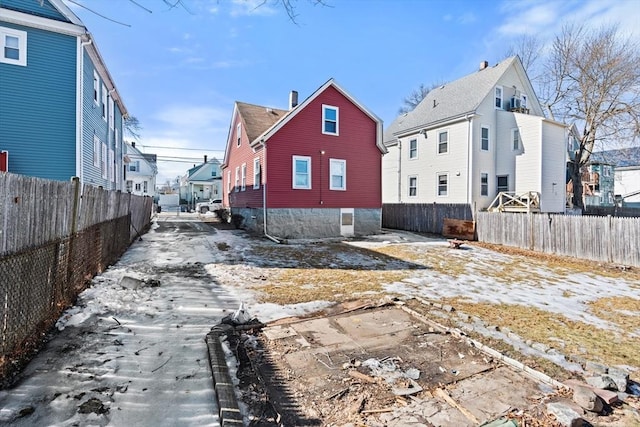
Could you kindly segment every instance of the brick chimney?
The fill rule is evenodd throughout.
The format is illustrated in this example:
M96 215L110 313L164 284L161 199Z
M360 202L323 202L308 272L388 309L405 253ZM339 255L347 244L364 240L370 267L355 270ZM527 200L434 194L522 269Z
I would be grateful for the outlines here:
M487 68L489 64L488 61L484 60L486 61L482 61L480 64L479 70L483 70Z
M289 101L289 110L291 110L298 105L298 92L296 91L292 91L290 92Z
M207 163L207 155L204 155L204 163Z

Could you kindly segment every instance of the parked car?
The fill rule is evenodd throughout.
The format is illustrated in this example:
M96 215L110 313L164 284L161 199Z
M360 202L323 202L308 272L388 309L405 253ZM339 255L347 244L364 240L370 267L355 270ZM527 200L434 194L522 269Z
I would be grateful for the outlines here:
M222 201L221 199L215 199L204 202L200 202L196 204L195 211L198 213L204 214L208 212L215 212L215 211L223 208Z

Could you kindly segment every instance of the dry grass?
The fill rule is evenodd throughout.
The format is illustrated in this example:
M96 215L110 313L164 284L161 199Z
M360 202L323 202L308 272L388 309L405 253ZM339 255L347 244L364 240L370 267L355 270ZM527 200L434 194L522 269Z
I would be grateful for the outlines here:
M247 255L258 261L266 279L251 286L262 294L262 300L279 304L293 304L320 300L338 302L383 292L383 285L416 276L419 269L456 278L465 275L486 277L498 283L526 283L533 287L542 276L547 285L562 282L577 274L624 279L632 283L640 283L640 273L573 259L550 256L522 250L482 245L488 249L496 249L505 255L485 257L480 250L475 253L453 250L443 245L418 245L404 244L388 245L367 249L340 243L324 243L299 246L255 246ZM461 297L442 301L468 314L481 318L486 324L507 327L524 339L546 344L557 349L565 355L574 355L612 365L627 365L640 367L640 339L640 300L627 298L603 298L587 304L591 313L614 326L617 332L604 329L537 308L508 304L473 303ZM571 298L578 294L578 290L563 292L562 297ZM534 363L540 367L553 363L538 358ZM552 372L555 367L547 366L545 371ZM504 351L510 347L503 343Z
M640 340L626 333L617 333L581 322L570 320L561 315L544 311L531 307L524 307L516 305L480 303L472 303L459 298L446 299L446 303L467 314L478 317L488 324L510 329L524 339L542 343L557 348L560 341L564 345L559 350L565 355L578 355L593 360L597 360L610 365L623 365L640 366ZM636 307L640 302L635 300ZM636 315L635 322L640 319Z

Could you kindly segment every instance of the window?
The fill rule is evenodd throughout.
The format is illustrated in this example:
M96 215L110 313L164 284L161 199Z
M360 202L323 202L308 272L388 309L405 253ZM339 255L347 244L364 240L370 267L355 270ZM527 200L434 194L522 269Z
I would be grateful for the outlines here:
M131 191L132 193L133 186L133 182L131 180L127 180L126 183L126 191L130 193Z
M311 189L311 158L306 156L293 156L293 189Z
M100 97L100 82L99 77L96 71L94 71L93 76L93 95L94 103L97 105L99 103Z
M246 163L243 163L241 167L241 191L245 191L246 189Z
M437 177L437 181L438 185L437 190L437 195L440 196L447 196L448 192L448 174L438 174Z
M489 150L489 128L485 126L482 126L481 131L481 149L487 151Z
M410 159L414 159L417 158L417 139L411 139L409 143L409 157Z
M500 176L497 176L497 191L500 192L507 192L509 191L508 182L508 175L504 175Z
M113 149L109 149L109 175L112 182L115 182L116 178L115 177L115 153Z
M238 123L237 125L236 134L237 146L239 146L241 145L241 141L242 127L241 123Z
M440 132L438 135L438 154L443 154L448 153L448 131L443 131L445 132Z
M519 150L521 146L520 141L520 134L519 129L512 129L512 142L513 150Z
M605 165L603 165L603 170L602 175L605 177L610 177L611 175L611 166Z
M136 183L135 186L135 190L137 191L141 191L141 185L140 183Z
M99 138L95 135L94 134L93 146L94 144L93 153L93 164L96 168L100 166L100 148L101 144Z
M3 63L22 66L27 66L27 32L4 27L0 27L0 42L2 45L2 52L0 58L0 63Z
M227 193L228 195L231 191L231 173L230 169L227 173Z
M106 122L107 116L107 110L106 112L107 106L107 92L106 87L103 83L101 91L102 99L102 101L101 107L102 107L102 117Z
M146 193L148 192L148 181L144 180L146 181L143 181L143 192Z
M488 174L486 173L481 173L481 196L488 196Z
M330 190L346 190L346 160L330 159Z
M339 134L339 128L338 124L339 116L339 108L327 105L322 106L323 116L322 118L323 122L322 134L337 135Z
M234 191L239 191L239 167L236 167L235 170L235 180Z
M132 172L140 172L140 161L134 161L130 163L129 164L129 171Z
M109 109L108 113L109 121L109 125L110 129L114 129L114 109L115 107L113 98L109 98Z
M500 86L496 86L495 91L495 108L498 109L502 109L503 107L503 88Z
M521 94L521 107L526 109L527 107L527 95L525 94Z
M108 167L107 162L107 145L104 143L102 143L101 158L101 168L102 178L107 178L108 169L106 168Z
M408 179L408 196L411 197L416 197L417 195L417 177L415 176L409 176Z
M260 188L261 180L261 174L260 159L255 157L254 161L253 170L254 178L253 187L254 189L258 189Z

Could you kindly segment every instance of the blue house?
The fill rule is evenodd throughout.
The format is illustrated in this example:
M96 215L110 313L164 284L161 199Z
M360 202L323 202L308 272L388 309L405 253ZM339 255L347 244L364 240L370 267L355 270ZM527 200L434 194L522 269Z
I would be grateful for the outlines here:
M60 0L0 0L0 150L8 153L8 172L64 181L76 176L84 183L111 189L124 189L124 172L122 135L123 123L127 111L113 81L90 33L77 16Z

